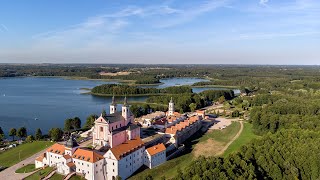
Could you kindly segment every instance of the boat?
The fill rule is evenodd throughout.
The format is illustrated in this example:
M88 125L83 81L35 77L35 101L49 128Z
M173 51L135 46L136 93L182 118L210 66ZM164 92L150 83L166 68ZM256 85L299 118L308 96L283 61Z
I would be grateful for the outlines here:
M34 118L34 120L38 120L38 118Z

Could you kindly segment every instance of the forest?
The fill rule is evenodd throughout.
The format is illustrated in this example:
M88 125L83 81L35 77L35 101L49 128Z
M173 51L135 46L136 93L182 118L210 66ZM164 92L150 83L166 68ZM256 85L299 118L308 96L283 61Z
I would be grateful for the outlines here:
M119 84L105 84L94 87L91 91L92 93L98 95L141 95L160 94L179 94L192 93L192 89L188 86L179 86L169 87L161 89L153 88L145 88L134 86L125 85Z

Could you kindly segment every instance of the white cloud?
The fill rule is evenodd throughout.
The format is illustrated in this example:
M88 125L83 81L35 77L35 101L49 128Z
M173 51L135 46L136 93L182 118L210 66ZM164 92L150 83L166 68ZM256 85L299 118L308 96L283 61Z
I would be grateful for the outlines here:
M3 24L0 24L0 31L5 32L9 32L9 31L8 27Z
M260 2L259 3L264 6L266 6L269 1L270 0L260 0Z
M192 6L188 8L179 10L175 15L177 15L169 18L168 19L170 20L166 20L158 23L157 27L164 28L175 26L177 25L186 23L193 20L199 16L201 15L209 12L222 7L228 7L228 2L229 4L230 0L211 0L209 1L204 2L206 3L199 4L195 6Z

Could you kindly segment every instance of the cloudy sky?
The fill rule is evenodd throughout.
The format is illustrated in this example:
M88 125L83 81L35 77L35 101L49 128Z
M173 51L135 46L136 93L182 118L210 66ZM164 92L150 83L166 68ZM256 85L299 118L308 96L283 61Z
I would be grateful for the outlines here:
M154 63L158 64L167 63L195 63L225 64L320 64L320 0L151 0L89 0L9 0L0 0L0 63Z

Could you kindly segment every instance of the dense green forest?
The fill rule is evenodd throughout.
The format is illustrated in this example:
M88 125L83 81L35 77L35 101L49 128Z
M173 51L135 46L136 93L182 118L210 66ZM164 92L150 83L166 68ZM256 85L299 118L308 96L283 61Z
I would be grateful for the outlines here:
M188 86L179 86L169 87L161 89L153 88L145 88L133 86L118 84L104 84L95 87L90 91L94 94L107 95L139 95L158 94L177 94L192 93L192 89Z
M195 109L199 109L211 104L213 101L217 101L219 98L223 97L227 100L231 100L234 96L234 92L231 90L208 90L202 92L198 94L195 93L191 94L190 93L182 94L177 93L174 95L170 95L152 96L147 99L147 103L151 103L162 104L167 105L172 97L174 101L176 110L181 113L185 112L189 112L191 111L190 104L195 104ZM175 88L171 87L169 87L173 89Z
M202 157L193 162L185 170L179 170L177 177L174 179L192 179L196 180L225 179L286 179L290 180L295 179L320 179L320 171L319 167L320 157L318 154L320 153L319 145L320 141L320 133L315 131L307 131L296 129L291 129L289 130L282 130L274 134L267 134L262 139L253 141L253 142L241 148L239 152L232 154L225 158L215 157L206 158Z

